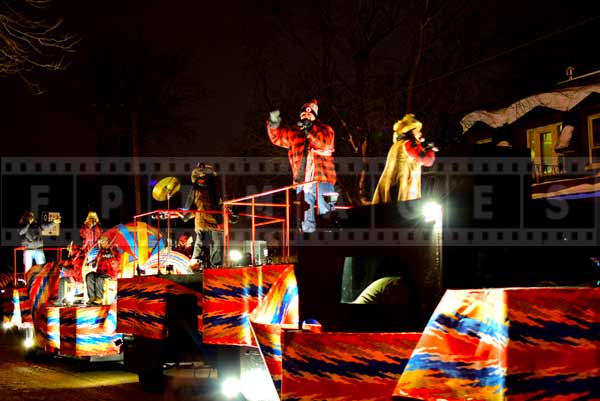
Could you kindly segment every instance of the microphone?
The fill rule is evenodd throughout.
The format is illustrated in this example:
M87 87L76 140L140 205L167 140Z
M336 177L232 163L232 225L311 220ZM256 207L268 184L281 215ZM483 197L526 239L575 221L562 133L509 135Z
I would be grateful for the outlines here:
M303 119L297 122L297 126L299 127L303 130L309 130L312 126L312 121L308 119Z
M425 150L432 150L434 152L438 152L439 150L440 149L435 146L434 142L426 142L428 143L424 146Z

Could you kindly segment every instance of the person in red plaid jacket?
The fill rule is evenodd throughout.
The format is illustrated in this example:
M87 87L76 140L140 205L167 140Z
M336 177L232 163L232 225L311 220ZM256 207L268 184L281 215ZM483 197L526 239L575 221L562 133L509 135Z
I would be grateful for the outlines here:
M104 281L109 279L116 280L119 272L120 254L107 236L102 236L98 242L98 253L96 258L89 264L95 266L95 270L86 275L86 283L89 303L98 305L102 304L102 300L104 295Z
M334 186L336 182L336 175L333 156L334 150L334 129L318 120L318 108L317 99L302 105L300 112L300 121L292 128L281 127L281 118L279 110L272 111L267 122L267 131L271 142L275 145L288 149L288 158L292 171L294 184L308 182L316 180L318 184L318 192L319 196L318 203L319 214L329 213L333 205L326 202L323 195L334 192ZM304 213L304 219L302 223L302 232L313 232L316 228L315 215L314 211L317 190L315 183L297 187L297 193L304 191L304 201L308 204L308 208Z

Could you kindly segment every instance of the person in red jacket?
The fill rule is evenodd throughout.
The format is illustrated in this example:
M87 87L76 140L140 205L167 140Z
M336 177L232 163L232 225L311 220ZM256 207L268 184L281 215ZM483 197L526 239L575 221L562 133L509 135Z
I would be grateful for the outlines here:
M82 252L85 253L87 252L96 245L103 231L100 224L99 219L96 212L90 211L80 230L80 235L82 239Z
M334 186L336 182L336 175L333 156L334 150L334 131L331 126L325 124L318 119L318 108L317 99L304 104L300 110L300 121L292 128L281 127L281 118L279 110L272 111L267 122L267 131L270 139L273 144L287 149L289 161L293 175L294 184L304 183L316 180L318 184L318 204L319 214L324 214L330 211L332 205L325 201L324 194L334 192ZM302 227L303 232L314 232L316 227L314 208L317 201L316 197L317 189L315 183L298 187L297 193L304 192L304 201L308 204L308 208L305 212Z
M98 253L95 259L88 263L96 269L85 276L89 303L98 305L102 304L102 300L104 295L104 281L109 279L116 280L119 272L120 255L107 236L102 236L98 242Z
M60 274L58 294L58 298L55 305L62 306L73 302L73 299L67 299L73 297L67 297L67 286L69 282L74 284L83 282L82 275L82 268L86 254L80 250L82 249L71 242L67 248L68 254L67 258L59 262L60 270ZM75 295L72 292L71 295Z
M411 200L421 198L421 166L431 167L435 160L435 153L439 150L432 144L423 145L424 139L421 131L422 123L416 119L413 114L407 114L393 125L394 132L393 143L388 153L385 166L374 193L372 204Z

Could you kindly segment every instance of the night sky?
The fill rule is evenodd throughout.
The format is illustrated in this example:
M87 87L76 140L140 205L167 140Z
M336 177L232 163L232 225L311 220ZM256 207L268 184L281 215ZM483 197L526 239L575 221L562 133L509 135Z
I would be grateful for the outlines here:
M64 29L81 37L75 53L66 55L72 64L63 72L32 72L32 76L46 92L33 97L15 76L0 79L2 97L0 157L25 157L132 156L130 122L134 112L140 119L140 155L205 158L213 156L285 156L285 151L267 143L264 123L270 109L281 108L285 122L294 124L299 105L316 95L320 99L321 117L336 128L336 156L351 156L340 119L350 120L361 113L356 99L338 87L335 92L337 116L328 101L331 88L305 73L314 66L305 48L319 54L323 42L310 31L317 23L318 7L328 1L182 1L54 0L49 17L64 17ZM443 12L452 15L440 24L439 34L428 44L427 52L440 57L425 57L415 84L416 113L424 122L428 135L445 145L462 116L478 108L503 107L520 97L544 90L565 79L565 67L572 65L577 75L599 70L600 3L593 0L474 1L449 1ZM372 156L385 157L389 141L389 127L405 113L406 82L421 2L407 1L417 11L405 14L396 31L384 39L374 52L368 73L379 74L372 91L394 90L387 103L368 103L369 113L379 118L374 129L381 140L370 148ZM5 182L2 188L2 226L12 227L20 210L8 210L7 205L27 204L28 199L17 199ZM341 81L353 82L353 49L341 48L333 65ZM298 24L300 43L287 40L275 22ZM351 1L330 1L340 19L352 12ZM89 202L74 214L74 221L86 212ZM353 33L346 27L337 38ZM461 3L460 12L451 8ZM264 64L255 62L258 54Z
M195 154L216 155L224 144L217 139L231 136L240 130L245 110L246 97L243 74L241 20L246 8L245 2L199 2L192 7L192 2L174 1L167 4L156 1L54 1L53 12L64 17L64 30L80 35L81 39L75 54L69 54L71 65L65 71L35 74L46 93L32 97L16 78L2 80L4 102L10 99L3 113L3 131L19 137L23 135L34 138L33 143L23 149L23 144L11 141L2 145L2 155L96 155L98 150L105 156L123 155L131 151L125 140L107 145L107 125L121 129L119 122L106 122L123 118L131 89L122 89L123 81L132 76L144 76L144 85L157 70L163 80L165 75L171 75L183 94L169 113L187 114L185 124L191 126L188 137L183 137L180 126L173 124L173 130L161 130L161 138L153 138L160 151L142 142L142 151L146 154L167 154L179 156ZM158 88L146 89L140 97L157 96ZM209 136L211 141L198 139Z
M2 156L127 155L132 152L126 128L132 92L138 103L162 96L156 81L171 75L171 86L177 94L163 104L152 105L152 124L141 137L142 155L196 156L201 155L232 155L238 150L230 144L239 142L248 126L260 127L270 107L283 107L276 101L283 99L306 61L301 49L281 40L269 19L276 15L296 14L309 19L312 13L310 2L286 2L289 6L270 1L171 2L145 1L77 1L55 0L51 12L64 18L64 29L79 34L81 41L66 71L34 75L47 93L32 97L15 77L1 80L4 104L2 131L12 138L31 138L27 145L15 140L2 141ZM565 67L573 64L577 75L600 69L598 52L593 48L600 29L600 5L593 1L468 2L453 30L458 31L457 56L460 60L446 70L428 71L418 81L418 96L431 96L439 85L463 89L462 103L448 119L458 120L472 109L504 103L526 92L544 88L563 79ZM283 88L269 105L257 91L249 55L255 46L275 46L271 53L278 62L270 74L272 87ZM401 26L397 35L384 42L379 51L379 58L405 58L407 31ZM439 118L428 110L424 120ZM142 77L130 89L132 76ZM288 97L303 97L300 89ZM305 97L314 96L314 91L307 90ZM307 43L317 39L306 35Z

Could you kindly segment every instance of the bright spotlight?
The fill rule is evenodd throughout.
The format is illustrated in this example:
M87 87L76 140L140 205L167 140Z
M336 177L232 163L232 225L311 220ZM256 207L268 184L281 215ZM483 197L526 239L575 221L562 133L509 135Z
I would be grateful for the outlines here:
M8 321L5 321L3 324L3 328L6 330L8 330L12 328L13 326L12 322Z
M251 369L242 373L241 390L245 399L254 401L271 400L280 400L274 386L272 379L266 368L262 369L258 369Z
M234 262L239 262L242 258L243 256L241 251L234 249L232 250L230 250L229 255L230 260Z
M436 226L441 226L442 218L442 209L441 205L435 202L431 201L425 204L422 211L424 218L426 222L434 222Z
M24 347L28 349L32 347L33 347L34 343L33 337L29 337L24 340Z
M226 397L231 399L232 398L237 397L240 393L241 388L240 383L240 381L236 378L231 377L225 379L222 384L222 391L225 396Z

